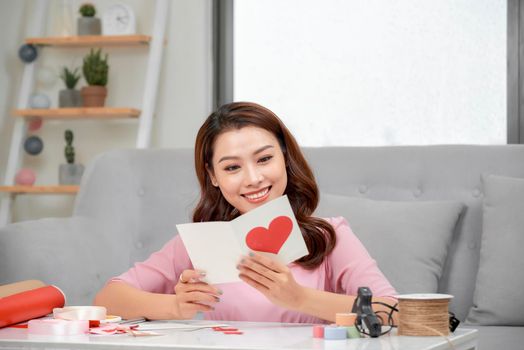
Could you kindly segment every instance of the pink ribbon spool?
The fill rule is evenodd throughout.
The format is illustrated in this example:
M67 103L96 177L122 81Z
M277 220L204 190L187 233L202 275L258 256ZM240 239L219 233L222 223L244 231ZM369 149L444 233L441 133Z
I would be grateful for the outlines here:
M57 319L36 319L28 321L28 334L35 335L44 335L65 336L69 336L86 334L89 330L89 320L71 320L69 321Z

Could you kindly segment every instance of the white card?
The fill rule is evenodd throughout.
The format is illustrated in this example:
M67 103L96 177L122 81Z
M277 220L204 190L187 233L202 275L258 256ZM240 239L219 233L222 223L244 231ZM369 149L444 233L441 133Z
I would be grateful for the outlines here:
M211 284L227 283L240 281L236 267L242 255L246 255L250 251L256 251L286 264L296 260L308 254L307 248L289 202L287 196L282 196L250 211L229 222L212 222L192 223L176 225L194 267L206 271L206 281Z

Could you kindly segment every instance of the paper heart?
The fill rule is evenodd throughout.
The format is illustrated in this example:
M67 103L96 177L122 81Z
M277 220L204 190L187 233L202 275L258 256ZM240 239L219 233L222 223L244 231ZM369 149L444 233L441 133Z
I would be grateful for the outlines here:
M256 251L267 252L277 254L291 233L293 226L292 220L286 216L280 216L273 219L269 225L268 230L264 227L256 227L250 230L246 236L246 243L248 247Z

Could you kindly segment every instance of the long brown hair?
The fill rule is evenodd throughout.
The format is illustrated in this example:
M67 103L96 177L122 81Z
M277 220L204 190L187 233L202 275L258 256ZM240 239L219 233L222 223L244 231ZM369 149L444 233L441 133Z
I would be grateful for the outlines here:
M312 171L304 157L295 139L280 119L270 110L257 104L248 102L238 102L223 105L209 116L199 130L195 144L195 167L201 190L201 196L193 214L193 222L212 221L230 221L239 215L238 211L226 201L218 187L213 186L206 167L212 169L213 147L217 136L226 131L233 129L240 129L247 126L252 126L264 129L272 133L278 140L285 158L288 181L285 190L309 251L308 255L295 262L306 268L312 269L320 265L324 259L333 249L336 243L336 236L333 228L327 221L311 216L318 204L319 194L317 185Z

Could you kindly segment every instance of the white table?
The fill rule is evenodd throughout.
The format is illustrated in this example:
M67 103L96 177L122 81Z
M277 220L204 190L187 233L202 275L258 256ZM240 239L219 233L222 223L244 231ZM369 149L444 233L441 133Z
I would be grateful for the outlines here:
M243 331L243 335L226 335L208 328L189 331L159 330L163 335L159 336L135 337L127 334L115 335L91 335L68 337L34 336L28 335L26 329L12 328L0 329L0 349L118 349L136 348L155 349L171 348L176 349L232 349L236 350L269 349L282 349L293 350L297 349L330 350L436 350L453 349L444 337L415 337L387 335L374 339L370 338L339 340L326 340L312 338L312 325L283 324L276 323L227 322L231 326ZM454 349L461 350L477 349L477 329L459 329L447 338L453 343Z

